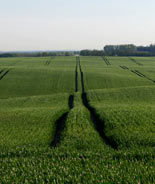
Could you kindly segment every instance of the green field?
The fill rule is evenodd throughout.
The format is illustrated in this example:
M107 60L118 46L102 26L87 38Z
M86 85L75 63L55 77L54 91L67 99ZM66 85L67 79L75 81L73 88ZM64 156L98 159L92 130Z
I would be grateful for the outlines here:
M58 56L56 57L33 57L1 58L0 61L0 183L67 183L99 184L118 183L148 184L155 183L155 57L108 57L104 58L100 57L68 57Z

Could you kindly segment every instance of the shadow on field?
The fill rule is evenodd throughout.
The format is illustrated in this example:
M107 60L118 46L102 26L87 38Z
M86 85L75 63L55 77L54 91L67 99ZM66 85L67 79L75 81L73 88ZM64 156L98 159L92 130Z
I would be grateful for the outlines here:
M61 140L61 136L63 131L65 127L66 122L69 112L69 111L65 113L58 119L57 120L55 123L56 127L54 138L52 142L51 141L51 146L52 148L57 147L57 146L60 142ZM71 110L73 108L74 96L72 95L70 95L68 101L69 109Z

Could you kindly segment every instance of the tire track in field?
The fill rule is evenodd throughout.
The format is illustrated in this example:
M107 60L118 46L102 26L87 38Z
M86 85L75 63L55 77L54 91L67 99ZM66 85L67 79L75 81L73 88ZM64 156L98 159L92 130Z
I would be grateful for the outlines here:
M128 57L129 60L140 66L142 66L144 65L140 63L135 60L134 58Z
M55 57L54 56L50 58L50 60L47 60L45 63L45 65L50 65L51 64L51 59L52 61Z
M2 69L0 72L0 80L2 80L10 71L11 70L13 69ZM21 61L16 61L16 62L9 65L8 64L8 68L9 66L13 66L17 64L17 63Z
M154 84L155 82L155 80L154 80L150 78L144 74L137 70L132 70L125 66L121 66L119 67L125 70L128 70L133 73L142 78L144 78L148 80L153 82Z
M76 62L75 75L75 92L78 92L78 57L76 57Z
M62 133L65 127L67 118L70 111L73 107L74 99L74 95L70 95L68 101L69 111L65 112L60 118L56 120L55 124L56 126L54 138L51 143L51 147L53 148L57 147L58 144L60 144L61 138Z
M52 61L48 60L45 62L45 65L49 65L51 62Z
M51 147L53 148L57 147L58 144L60 144L62 132L63 132L65 127L68 115L70 111L74 106L73 107L74 101L74 95L70 95L68 101L69 111L68 111L63 114L62 115L59 119L57 119L55 123L56 127L54 138L51 143ZM78 65L79 59L80 58L76 57L76 61L75 74L75 92L78 92Z
M80 57L77 58L79 58L79 62L77 63L79 63L79 67L81 78L81 83L82 93L85 93L85 89L84 84L83 74L80 61Z
M10 70L9 69L7 70L1 70L0 72L1 76L0 74L0 80L1 80L8 74ZM3 74L3 72L4 72L4 73Z
M81 96L82 100L84 106L89 110L92 123L93 123L96 130L99 134L102 139L103 139L105 143L114 149L117 149L118 148L118 144L112 139L107 137L105 133L105 121L99 118L98 114L96 112L95 108L94 108L91 106L87 97L87 93L85 91L83 73L82 68L80 62L80 56L78 60L80 72L81 78L82 94Z
M0 69L0 74L3 73L4 69L2 69L1 71Z
M106 64L107 65L111 65L111 64L107 58L108 57L102 56L102 58Z

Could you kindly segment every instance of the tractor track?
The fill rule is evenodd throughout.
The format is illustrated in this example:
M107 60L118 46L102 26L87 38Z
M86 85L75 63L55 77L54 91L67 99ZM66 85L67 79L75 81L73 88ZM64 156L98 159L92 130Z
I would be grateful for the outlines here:
M69 111L65 112L59 119L57 119L55 123L56 127L54 138L51 143L51 147L53 148L57 147L58 144L60 144L62 134L64 129L66 125L67 118L70 111L73 107L74 100L74 96L72 95L70 95L68 101Z
M0 77L0 80L2 80L9 73L10 70L9 69L5 71L5 70L2 70L0 71L0 74L2 74ZM4 73L3 72L4 72ZM3 73L3 74L2 73Z
M66 125L67 118L70 111L73 107L74 101L74 95L70 95L68 101L69 111L66 112L59 117L59 119L57 119L55 123L56 127L54 138L51 143L51 147L54 148L58 146L56 145L59 145L61 140L61 136L63 132ZM76 56L76 60L75 75L75 92L78 92L78 63L79 61L77 57Z
M142 66L144 65L140 63L135 60L134 58L128 57L129 60L140 66Z
M108 57L102 56L102 58L106 64L107 65L111 65L111 64L107 58Z
M47 60L45 63L45 65L48 65L52 62Z
M52 60L56 57L52 56L49 61L48 59L44 64L46 65L50 65L51 64L51 60Z
M13 70L11 69L6 68L1 70L0 71L0 80L1 80L11 71L9 70ZM13 66L17 64L17 63L21 61L16 61L16 62L9 65L8 64L8 68L9 66Z
M75 76L75 92L79 91L78 90L77 85L78 87L78 68L80 72L81 82L82 93L81 96L82 102L86 109L88 109L88 110L90 114L90 118L93 124L95 129L98 133L99 135L106 144L112 148L117 150L118 149L118 145L112 138L108 138L105 133L105 120L101 119L100 118L98 114L96 112L95 108L94 108L91 106L87 97L87 93L85 91L84 79L84 75L82 69L80 59L80 57L76 57L76 61ZM69 110L63 114L62 115L59 119L56 120L55 124L56 126L54 138L51 143L51 147L53 148L57 147L60 143L61 141L61 137L66 125L66 122L71 109L74 107L74 95L70 95L68 101Z
M85 89L84 84L83 74L80 61L80 57L79 60L79 67L81 78L81 83L82 93L85 93Z
M125 66L121 66L119 67L125 70L128 70L138 76L142 78L144 78L148 80L153 82L154 84L155 82L155 80L152 79L140 72L141 71L136 70L132 70Z
M4 69L2 69L1 71L0 69L0 74L3 73Z
M75 74L75 92L78 92L78 58L76 56L76 61Z
M80 57L79 60L79 66L81 78L82 94L81 96L83 104L89 111L90 112L90 116L92 123L93 123L96 130L99 134L103 141L108 145L114 149L118 149L118 147L117 143L113 140L107 137L105 133L105 121L100 119L97 113L96 112L95 108L94 108L91 106L87 97L87 93L85 92L84 81L84 77L82 69L80 62Z

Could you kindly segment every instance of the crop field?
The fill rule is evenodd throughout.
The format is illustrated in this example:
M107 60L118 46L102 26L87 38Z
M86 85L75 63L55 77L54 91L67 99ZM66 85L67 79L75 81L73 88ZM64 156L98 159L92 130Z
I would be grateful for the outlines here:
M155 57L116 57L58 56L56 57L33 57L1 58L0 61L0 183L9 183L13 184L22 183L59 183L108 184L119 183L148 184L155 183Z

